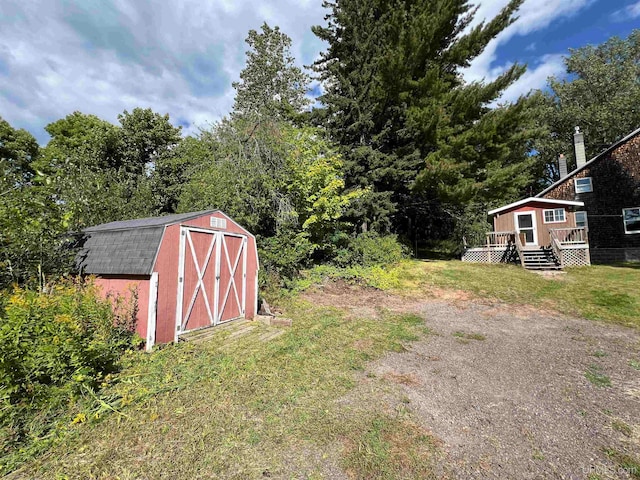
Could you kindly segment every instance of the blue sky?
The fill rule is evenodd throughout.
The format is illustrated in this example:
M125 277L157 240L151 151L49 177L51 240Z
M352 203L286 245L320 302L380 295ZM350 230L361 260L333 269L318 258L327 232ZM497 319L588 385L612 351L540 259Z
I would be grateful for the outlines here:
M169 113L173 123L182 126L187 135L227 114L233 103L232 81L237 79L244 62L245 38L249 29L258 29L263 21L276 25L293 38L293 52L301 66L310 64L325 46L310 32L310 27L323 21L324 11L319 0L184 0L177 2L154 0L2 0L0 7L0 115L14 126L28 129L43 145L48 139L44 126L76 110L93 114L115 123L118 113L138 107L150 107L160 113ZM516 23L500 34L463 74L468 81L491 80L515 62L528 63L528 72L504 94L503 101L511 101L534 88L543 88L549 75L562 76L564 69L562 60L568 49L602 42L614 35L624 37L640 25L640 0L525 0ZM492 17L506 4L508 0L477 0L478 10L476 21Z

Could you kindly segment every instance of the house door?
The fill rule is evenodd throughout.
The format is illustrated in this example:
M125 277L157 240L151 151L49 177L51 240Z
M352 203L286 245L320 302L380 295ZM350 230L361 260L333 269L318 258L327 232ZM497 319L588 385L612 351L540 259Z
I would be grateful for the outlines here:
M178 266L178 286L176 308L176 341L180 333L211 326L240 317L244 316L246 299L246 278L247 240L246 236L199 228L181 227Z
M537 230L535 216L535 212L524 212L520 213L515 213L515 223L517 234L524 233L524 240L523 246L527 246L538 245Z

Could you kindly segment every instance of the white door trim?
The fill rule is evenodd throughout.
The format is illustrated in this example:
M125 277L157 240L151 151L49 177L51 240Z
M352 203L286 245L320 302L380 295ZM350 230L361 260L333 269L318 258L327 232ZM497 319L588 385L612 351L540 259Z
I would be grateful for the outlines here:
M227 233L222 233L222 241L221 245L224 249L226 264L229 270L230 278L225 292L222 298L222 305L219 311L218 323L222 322L222 317L231 292L231 288L233 287L234 297L236 304L241 315L244 315L244 301L245 303L244 290L242 293L242 304L240 298L235 280L235 276L243 254L246 250L246 237L240 236L242 239L239 250L232 265L225 237ZM243 290L244 288L244 276L246 273L246 253L245 252L243 265Z
M215 264L215 278L213 287L214 305L214 320L213 325L218 325L220 322L220 315L221 315L219 307L220 289L221 265L221 261L222 245L223 241L222 232L215 232L218 244L218 248L216 249Z
M210 261L214 250L216 250L216 274L213 287L214 301L218 290L219 277L217 274L219 270L217 263L219 256L219 250L214 247L220 244L220 233L215 231L190 227L181 227L180 232L179 258L178 279L176 305L176 329L174 339L177 343L180 334L184 332L197 298L198 293L201 292L204 299L210 325L214 325L216 317L216 304L212 312L206 286L204 282L204 277L210 265ZM185 315L183 306L184 296L184 280L186 257L186 248L189 244L190 252L190 258L193 263L197 277L197 282L193 292ZM191 232L202 233L211 235L211 242L209 246L201 268L196 255Z
M198 294L201 290L204 299L210 324L214 325L214 317L210 307L210 304L204 283L204 277L209 266L209 262L213 251L218 239L218 235L212 235L211 242L204 260L202 264L202 271L199 264L198 259L195 253L195 248L191 237L190 230L186 230L186 237L190 248L191 256L197 276L197 283L191 298L187 312L182 319L181 327L181 331L185 330L186 325L188 322Z
M174 342L178 342L178 337L181 332L183 304L185 260L186 250L186 228L181 226L180 231L179 253L178 264L178 280L177 284L176 307L175 323Z
M245 237L242 244L243 254L243 259L242 282L242 303L241 314L244 318L247 315L245 314L246 308L246 290L247 268L247 249L248 239Z
M530 215L532 220L533 241L533 245L538 245L538 236L537 232L536 211L525 211L523 212L514 212L514 224L517 234L519 234L520 230L518 222L518 216L523 215Z
M148 310L147 328L146 351L150 352L155 342L156 332L157 310L158 286L158 272L153 272L150 279L149 289Z
M246 308L246 291L247 251L248 241L247 236L239 234L194 227L181 227L179 248L177 297L174 341L178 341L179 334L184 333L198 293L202 292L205 302L211 326L221 324L223 314L230 297L235 301L241 316L245 316ZM191 297L185 313L183 304L184 300L184 279L187 253L186 251L188 245L191 253L190 257L197 275L197 282ZM203 233L211 235L212 239L202 266L198 263L191 234L192 232ZM227 246L226 237L241 238L240 248L232 260ZM213 286L213 291L207 291L207 286L204 282L204 277L207 270L214 261L215 274ZM225 292L220 292L221 267L223 261L231 276ZM238 285L235 278L238 268L242 268L242 284ZM211 310L209 299L211 293L213 297L213 310ZM233 288L233 296L230 294ZM238 291L241 285L242 290Z

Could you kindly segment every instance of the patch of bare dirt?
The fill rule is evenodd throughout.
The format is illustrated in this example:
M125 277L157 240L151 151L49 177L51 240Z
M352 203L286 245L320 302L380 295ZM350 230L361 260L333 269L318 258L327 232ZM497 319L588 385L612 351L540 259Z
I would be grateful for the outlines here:
M532 270L533 273L535 273L544 278L552 280L566 280L567 276L565 271L543 270Z
M394 383L411 386L419 385L419 380L415 375L411 374L402 374L395 372L386 372L383 378Z
M551 478L582 479L596 473L601 478L637 478L614 459L626 454L640 458L640 373L629 361L640 361L640 335L636 330L570 317L538 307L476 301L460 296L436 298L406 298L372 290L365 290L346 285L333 285L308 293L307 298L317 304L334 306L351 312L387 310L418 313L425 317L425 324L434 334L409 345L406 352L390 354L370 365L356 391L359 398L364 391L381 392L377 382L387 385L381 398L390 406L400 398L424 429L442 440L447 457L440 466L443 475L453 478L499 478L504 479ZM588 377L587 372L595 372L610 380L610 386L597 386ZM484 337L483 341L459 342L460 332Z
M400 313L418 313L422 311L424 303L424 299L411 296L402 296L380 291L374 288L365 288L351 285L341 280L336 281L329 281L325 284L313 288L304 293L303 297L312 303L318 305L335 307L348 311L348 318L352 319L359 318L379 318L381 313L385 310ZM425 293L430 298L450 301L455 304L463 304L472 298L472 294L463 291L434 288Z
M640 399L637 393L640 386L640 373L628 364L640 354L638 333L629 329L546 313L533 309L514 310L505 306L494 307L471 302L464 310L443 301L423 302L423 313L427 326L438 334L415 343L408 352L389 355L371 366L371 373L383 378L409 377L416 380L409 383L394 382L408 398L410 407L423 425L444 441L448 455L447 470L459 478L587 478L590 473L603 472L602 479L614 471L612 478L633 478L605 452L629 452L638 457L640 452L636 431L640 428ZM593 369L611 379L611 387L599 387L590 382L584 374ZM454 334L458 332L477 333L486 337L484 341L461 343Z
M374 342L370 339L361 339L363 340L358 340L353 343L353 348L360 351L366 351L370 350Z

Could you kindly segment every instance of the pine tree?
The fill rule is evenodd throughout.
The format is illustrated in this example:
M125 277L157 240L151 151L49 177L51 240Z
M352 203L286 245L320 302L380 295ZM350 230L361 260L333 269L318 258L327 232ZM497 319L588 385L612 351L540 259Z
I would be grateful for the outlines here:
M315 26L313 32L330 46L313 67L324 83L325 93L319 98L325 107L315 113L316 120L325 125L334 140L341 145L350 186L369 187L373 192L366 203L350 212L355 218L377 230L392 228L401 233L425 221L419 217L430 211L441 212L444 204L458 208L469 202L492 202L516 195L515 191L528 180L528 169L524 167L527 140L524 104L492 109L488 106L525 71L523 66L514 65L493 82L465 84L460 71L479 55L493 38L514 21L514 15L522 0L512 0L494 20L470 28L474 10L466 0L337 0L323 4L330 9L325 27Z

